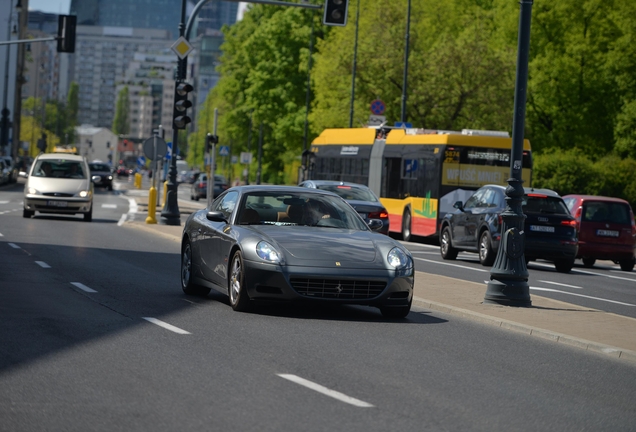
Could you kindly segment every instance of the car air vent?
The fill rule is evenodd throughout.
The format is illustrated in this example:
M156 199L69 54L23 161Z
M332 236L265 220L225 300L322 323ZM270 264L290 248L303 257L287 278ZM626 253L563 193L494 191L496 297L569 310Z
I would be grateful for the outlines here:
M356 280L322 279L291 278L291 284L294 290L302 296L319 298L358 299L368 299L376 297L382 293L386 286L386 282L382 281Z
M61 197L72 197L73 195L74 194L54 192L56 193L43 193L44 196Z

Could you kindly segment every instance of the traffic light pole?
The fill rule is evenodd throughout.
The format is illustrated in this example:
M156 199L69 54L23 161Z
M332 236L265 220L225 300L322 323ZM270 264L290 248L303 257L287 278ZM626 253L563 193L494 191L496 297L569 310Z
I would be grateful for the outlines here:
M176 181L177 168L176 163L176 156L178 145L178 136L179 130L173 119L172 146L172 152L168 177L166 200L162 209L160 222L161 224L177 226L181 224L179 207L178 206L178 185ZM186 76L187 60L187 55L178 60L177 78L175 84L175 102L178 97L177 93L179 84L185 80ZM186 0L182 0L181 11L181 18L179 26L179 35L184 37L186 9Z

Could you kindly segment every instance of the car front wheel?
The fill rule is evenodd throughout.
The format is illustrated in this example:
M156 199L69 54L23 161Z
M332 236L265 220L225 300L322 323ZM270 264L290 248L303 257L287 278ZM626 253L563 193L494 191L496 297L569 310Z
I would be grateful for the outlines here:
M448 226L443 229L440 240L440 252L443 259L448 260L455 260L458 254L458 250L453 247L452 244L451 236L450 232L450 228Z
M187 239L182 247L181 260L181 284L184 294L205 296L210 292L210 288L203 287L192 282L192 258L193 260L191 243Z
M561 260L557 260L554 264L557 271L563 273L569 273L573 267L574 265L574 260L572 259L565 259Z
M228 292L231 305L234 311L247 311L249 308L249 299L244 286L244 271L242 255L241 251L236 251L232 259L231 269L228 282Z
M25 209L23 209L23 217L26 218L31 218L33 216L35 212L34 211L30 211Z
M490 235L488 231L484 231L480 236L479 245L479 257L480 261L483 266L491 266L494 262L495 258L495 254L492 247Z

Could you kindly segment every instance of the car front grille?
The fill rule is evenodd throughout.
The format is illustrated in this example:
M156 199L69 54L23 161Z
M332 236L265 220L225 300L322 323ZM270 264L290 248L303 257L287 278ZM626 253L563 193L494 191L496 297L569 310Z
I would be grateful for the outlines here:
M386 286L386 282L382 281L356 280L326 279L291 278L290 282L294 290L299 294L306 297L344 299L368 299L376 297L382 293Z
M43 193L42 195L46 196L57 197L71 197L75 196L73 194L65 193L53 192L55 193L48 192L50 193Z

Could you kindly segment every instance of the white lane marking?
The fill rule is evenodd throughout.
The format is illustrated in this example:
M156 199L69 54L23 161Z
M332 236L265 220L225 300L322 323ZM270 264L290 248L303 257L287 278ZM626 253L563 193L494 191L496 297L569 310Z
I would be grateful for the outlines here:
M36 265L37 264L43 268L51 268L48 264L42 261L35 261Z
M102 204L102 208L117 208L117 205L115 204Z
M127 197L127 199L129 203L129 210L128 214L123 214L119 221L117 225L120 226L124 224L128 216L130 216L130 220L134 218L134 214L136 214L138 209L138 206L135 199L133 198Z
M179 334L191 334L191 333L177 327L164 322L152 317L142 317L143 319L148 321L149 322Z
M13 243L8 243L10 247L17 249L18 249L20 248L21 247Z
M417 243L400 241L400 243L407 245L415 246L424 248L428 248L435 249L439 250L439 246L423 244L421 243Z
M4 234L0 233L0 237L3 237L3 235Z
M3 200L4 201L0 201L0 204L6 204L10 202L11 201L7 201Z
M636 279L615 276L599 273L580 270L576 269L577 270L572 270L572 273L575 273L586 274L605 277L613 279L623 280L632 282L636 282Z
M418 254L435 255L439 255L439 252L420 251L419 251L411 251L412 254Z
M92 293L96 293L97 291L92 289L81 283L77 282L69 282L73 285L82 290L86 292Z
M292 374L277 374L278 376L323 394L341 401L358 407L365 407L363 408L373 407L373 405L338 392Z
M556 285L572 288L579 289L583 289L582 287L576 286L560 283L549 281L542 280L538 280L538 282L539 282Z
M489 272L489 270L482 269L465 266L443 262L442 262L416 257L413 258L417 260L433 263L436 264L451 266L471 270L482 272Z
M548 288L530 287L531 290L542 291L552 292L566 294L581 297L602 301L607 302L623 305L630 306L636 306L636 305L617 301L606 299L590 296L564 291L557 290Z

